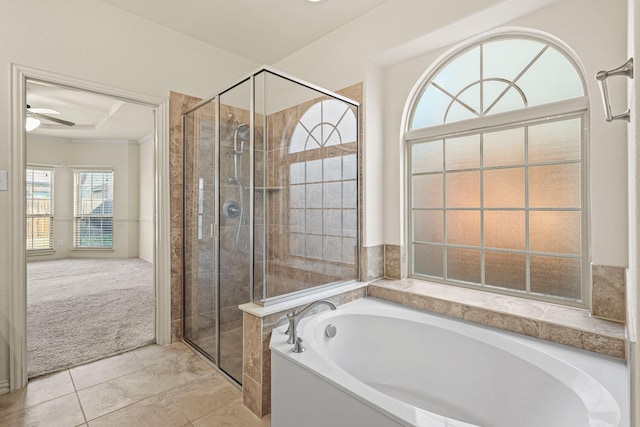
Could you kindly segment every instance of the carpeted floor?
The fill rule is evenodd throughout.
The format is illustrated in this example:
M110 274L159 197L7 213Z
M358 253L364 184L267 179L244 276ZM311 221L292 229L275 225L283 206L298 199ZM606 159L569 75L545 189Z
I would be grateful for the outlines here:
M103 358L155 342L154 333L154 294L152 265L140 259L67 259L63 260L31 262L27 264L27 361L29 378L42 375Z

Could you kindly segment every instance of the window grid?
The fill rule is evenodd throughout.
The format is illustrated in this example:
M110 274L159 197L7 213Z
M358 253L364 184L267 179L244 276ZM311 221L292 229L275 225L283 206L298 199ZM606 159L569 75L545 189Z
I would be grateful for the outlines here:
M551 295L541 295L531 290L531 257L540 256L561 259L572 259L584 263L584 216L580 214L580 249L578 254L548 252L531 250L530 235L530 212L583 212L585 202L582 180L585 173L583 162L584 153L581 149L577 160L558 160L529 162L529 128L541 123L537 121L532 121L523 125L524 163L484 167L484 145L485 135L505 128L504 127L484 129L479 135L480 165L476 168L447 169L446 159L448 146L447 139L453 139L459 135L413 141L409 143L409 164L413 165L413 148L417 145L442 140L442 171L435 171L414 173L411 165L410 170L410 188L412 213L410 220L411 239L413 248L411 272L414 277L424 277L458 284L478 286L494 289L503 292L519 294L523 293L538 298L564 301L575 299ZM540 166L580 164L580 207L530 207L530 168ZM524 168L524 207L485 207L485 184L484 180L486 171L515 169L520 167ZM521 250L487 247L485 243L485 213L492 212L524 212L525 248ZM486 251L523 255L525 260L525 287L523 292L486 283ZM448 207L447 202L447 174L463 172L479 172L480 199L478 207ZM448 225L450 211L465 212L480 211L480 245L475 245L449 244ZM451 278L448 269L449 253L448 249L471 249L480 251L480 283L467 282ZM442 208L417 208L413 205L414 177L442 174ZM442 243L417 240L413 231L414 213L421 211L442 211ZM443 273L442 277L418 273L415 264L415 247L420 244L436 247L441 247L443 259L442 269ZM563 116L557 121L570 121L578 118L580 124L580 136L581 148L584 145L584 127L585 113L568 116ZM582 282L585 278L580 275L580 297L575 298L579 303L584 299Z
M99 170L89 171L83 170L74 172L75 191L74 216L74 248L113 248L113 190L113 170Z
M27 251L49 251L53 250L54 217L53 180L53 170L46 168L27 167L26 172L26 185L27 189L26 208L27 212L26 225L26 247Z

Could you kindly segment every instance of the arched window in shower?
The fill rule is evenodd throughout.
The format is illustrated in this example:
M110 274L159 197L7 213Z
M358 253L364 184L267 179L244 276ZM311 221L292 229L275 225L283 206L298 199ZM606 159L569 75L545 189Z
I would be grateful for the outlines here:
M290 187L288 213L291 224L295 226L289 235L289 256L312 260L323 260L333 264L337 273L343 266L351 266L355 264L357 228L357 161L356 157L357 133L357 117L348 104L337 100L322 100L309 107L299 119L290 139L289 146L292 161L289 166L289 181Z

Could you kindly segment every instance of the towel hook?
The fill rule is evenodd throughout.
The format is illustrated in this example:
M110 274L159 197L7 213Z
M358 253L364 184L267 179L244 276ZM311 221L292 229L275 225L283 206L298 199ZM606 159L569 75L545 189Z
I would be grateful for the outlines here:
M624 76L633 79L633 58L630 58L626 63L615 69L607 71L604 70L600 71L595 75L600 84L601 92L606 115L606 121L610 122L614 120L623 120L630 121L630 107L623 113L616 115L612 115L611 107L606 79L613 76Z

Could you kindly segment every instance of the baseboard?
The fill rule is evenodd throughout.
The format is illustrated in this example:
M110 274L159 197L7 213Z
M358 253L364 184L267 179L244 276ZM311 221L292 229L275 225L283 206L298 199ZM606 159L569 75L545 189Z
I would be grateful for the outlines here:
M6 380L0 382L0 395L8 393L10 391L9 382L10 381Z

